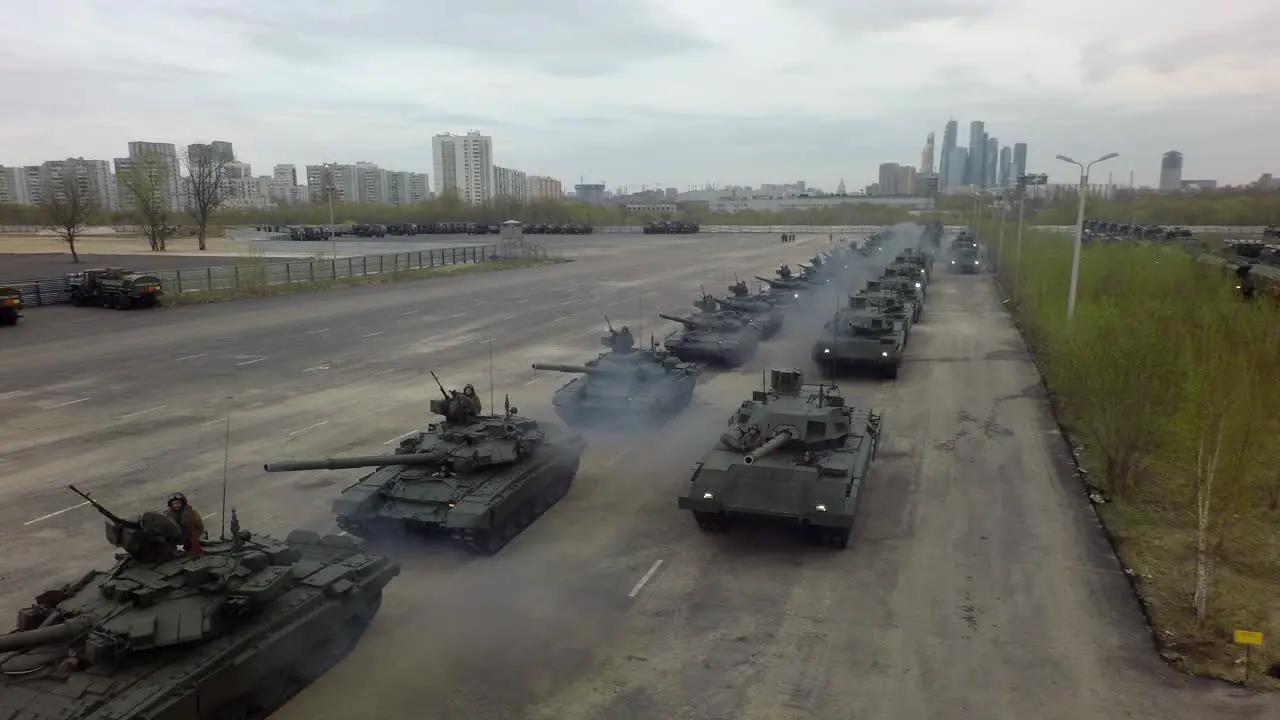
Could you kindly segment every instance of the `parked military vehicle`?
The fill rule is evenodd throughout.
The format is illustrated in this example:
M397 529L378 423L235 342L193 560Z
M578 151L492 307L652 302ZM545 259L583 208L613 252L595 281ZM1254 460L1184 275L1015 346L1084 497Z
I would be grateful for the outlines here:
M686 362L700 362L735 367L743 363L755 353L761 338L761 328L756 323L745 319L725 316L715 317L682 317L664 314L658 314L661 318L682 324L683 328L672 332L664 340L665 347L672 354Z
M653 342L648 350L638 350L627 326L616 332L610 324L608 333L600 342L611 350L580 366L572 365L533 363L532 369L579 374L554 392L553 405L559 417L572 426L620 421L660 424L685 409L691 401L700 369L696 364L683 362Z
M881 416L869 409L848 407L836 386L805 385L800 370L771 370L769 389L757 391L730 416L729 426L714 448L698 463L677 506L692 512L700 528L709 532L726 532L736 518L751 516L783 520L803 527L812 541L843 549L847 546L855 518L860 491L875 458L881 431Z
M867 315L881 315L903 324L909 340L913 319L914 309L912 305L904 301L902 297L892 292L884 290L871 291L866 289L850 295L847 306L850 311Z
M369 456L269 463L263 467L268 472L377 468L345 489L332 505L338 527L352 535L368 539L395 538L411 534L443 535L478 554L493 555L567 493L573 483L586 444L582 436L552 423L524 418L507 401L504 414L481 415L481 402L469 385L463 392L446 391L437 379L443 398L430 400L430 412L445 417L443 422L429 424L427 429L402 439L393 455Z
M72 486L74 490L106 518L106 540L122 550L110 571L91 570L74 582L42 592L31 606L18 611L16 631L0 636L0 717L17 719L150 720L215 720L265 717L306 684L321 676L356 644L380 608L383 589L401 572L398 563L359 550L353 538L296 530L282 540L243 531L233 509L227 538L190 541L179 526L163 512L144 512L135 520L124 520Z
M921 291L926 290L929 280L928 273L919 265L899 254L883 271L883 276L887 278L896 277L902 277L921 284Z
M23 303L21 293L17 288L7 287L0 287L0 326L15 326L23 316L21 312Z
M157 306L159 297L163 292L163 285L159 276L143 273L135 273L123 268L100 268L67 274L66 281L72 304L79 306L99 306L122 310L134 308L151 308Z
M870 372L888 379L896 379L907 343L907 324L878 313L869 313L856 310L843 310L824 325L825 335L811 346L811 358L816 365L833 376L845 371Z
M645 234L697 234L700 230L700 225L695 222L671 221L659 221L655 222L648 222L643 226L642 231Z
M884 292L890 293L898 297L910 310L912 323L919 322L923 311L924 299L924 289L922 283L900 276L887 276L877 280L867 281L866 290L868 294Z
M715 303L726 310L742 313L746 316L752 318L761 328L760 340L769 340L781 330L785 319L785 312L783 307L779 304L770 300L767 295L745 296L734 295L724 298L713 298ZM737 286L730 286L729 291L733 292Z
M921 269L927 279L931 278L932 270L934 262L934 257L932 253L921 249L913 248L906 248L896 256L894 262L913 265Z

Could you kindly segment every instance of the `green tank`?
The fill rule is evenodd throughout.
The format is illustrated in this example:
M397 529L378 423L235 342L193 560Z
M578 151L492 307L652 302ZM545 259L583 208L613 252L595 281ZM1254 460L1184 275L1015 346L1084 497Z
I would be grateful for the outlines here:
M399 538L410 534L441 535L467 549L485 555L494 554L565 495L573 483L586 442L582 436L553 423L523 417L506 401L504 414L483 414L477 397L439 387L444 399L430 400L430 411L445 418L401 440L393 455L370 456L269 463L263 469L268 472L377 468L343 490L332 506L338 527L354 536L369 539Z
M717 305L728 311L741 313L748 317L755 319L761 326L761 340L769 340L781 330L785 319L785 312L781 304L770 301L766 296L750 296L746 297L711 298Z
M895 379L903 360L907 339L907 323L883 315L877 311L843 310L824 326L825 337L815 342L811 349L811 358L816 365L834 376L845 371L870 371L889 379Z
M716 446L698 463L677 506L692 512L699 527L706 532L728 531L736 519L751 516L776 519L801 526L814 542L845 549L853 527L860 490L874 461L881 434L881 416L870 409L849 407L835 386L805 385L800 370L771 370L769 389L756 392L735 411Z
M7 287L0 287L0 326L11 326L16 325L22 316L21 311L23 303L21 293L17 288Z
M602 337L600 342L611 350L580 366L572 365L533 363L532 369L580 375L555 390L553 404L558 416L571 426L622 421L660 424L685 409L691 401L701 368L693 363L686 363L671 355L653 340L648 350L636 350L629 328L616 331L610 326L608 335Z
M921 280L899 275L887 275L877 280L868 281L865 288L870 292L888 292L897 296L911 308L913 324L919 322L923 312L925 296L925 285Z
M398 563L361 551L351 537L294 531L282 540L242 531L233 509L227 536L182 551L183 533L165 512L144 512L135 520L124 520L72 487L106 517L107 541L122 550L110 571L92 570L76 581L39 593L33 605L18 612L16 631L0 636L0 718L15 720L217 720L265 717L306 684L323 674L354 646L379 610L383 588L401 572Z

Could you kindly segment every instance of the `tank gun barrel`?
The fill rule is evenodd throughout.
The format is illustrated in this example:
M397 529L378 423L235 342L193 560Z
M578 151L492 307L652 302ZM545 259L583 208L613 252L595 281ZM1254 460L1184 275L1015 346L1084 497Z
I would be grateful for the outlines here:
M601 368L575 365L559 364L555 364L533 363L531 367L536 370L544 370L548 371L579 374L596 375L605 374Z
M317 460L285 461L263 464L264 472L284 472L318 470L333 470L400 465L412 466L438 464L443 460L439 455L432 453L413 454L361 456L342 458L329 458Z
M778 433L765 443L744 456L743 462L748 465L754 464L755 461L773 452L787 442L792 439L792 432L784 430Z
M687 318L660 313L658 317L671 321L679 323L687 327L691 328L699 325L691 318Z
M77 617L60 624L37 628L32 630L14 632L0 636L0 653L36 648L41 646L65 642L89 631L93 626L92 620L84 617Z

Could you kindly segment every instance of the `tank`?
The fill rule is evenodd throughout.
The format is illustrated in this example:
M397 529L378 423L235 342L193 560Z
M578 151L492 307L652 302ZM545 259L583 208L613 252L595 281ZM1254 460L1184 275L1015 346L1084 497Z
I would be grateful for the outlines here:
M717 305L725 310L741 313L748 317L753 318L761 327L760 340L769 340L781 330L785 317L785 311L779 304L771 301L765 296L750 296L746 297L711 298Z
M812 287L812 285L801 278L789 278L791 279L778 278L770 279L759 276L755 276L757 280L766 283L773 291L789 291L794 294Z
M282 472L376 468L343 490L331 507L339 527L349 534L366 539L386 539L417 535L441 536L477 554L494 555L529 524L560 500L570 489L586 444L582 436L555 424L523 417L505 400L505 413L482 415L479 400L456 391L446 391L440 386L443 399L430 400L430 410L444 419L401 440L393 455L369 456L266 463L266 472Z
M738 367L757 351L762 329L754 322L732 317L681 317L659 313L661 318L682 324L683 329L675 331L666 337L664 344L668 352L686 362L699 362L715 364L727 367Z
M850 296L846 310L858 312L869 315L879 314L899 322L904 323L908 338L913 325L914 306L895 293L881 289L879 290L862 290Z
M887 274L878 280L867 282L868 291L885 291L895 294L912 307L912 322L919 322L922 315L925 298L925 286L921 280L903 276Z
M399 564L360 550L351 537L294 531L282 540L241 530L235 510L230 513L229 533L183 550L181 528L163 512L144 512L135 520L123 520L74 487L70 488L106 517L106 540L121 550L110 570L91 570L75 581L41 592L30 607L18 611L16 631L0 636L0 716L9 720L202 720L265 717L305 685L322 675L355 645L379 610L383 588L401 572Z
M660 425L685 409L691 401L700 369L696 364L683 362L652 341L649 350L636 350L628 327L616 332L610 326L609 333L600 340L610 351L580 365L533 363L532 369L579 375L558 388L553 395L553 405L559 418L571 426L619 422Z
M860 491L875 458L881 432L881 416L870 409L849 407L835 386L805 385L800 370L770 370L768 389L757 391L735 411L715 447L697 464L677 506L691 512L700 528L709 533L729 530L740 517L770 518L801 526L812 541L843 549L847 546L854 523Z
M811 358L818 367L834 376L847 371L872 373L888 379L896 379L907 343L907 324L874 311L848 310L842 311L824 325L824 336L811 346Z

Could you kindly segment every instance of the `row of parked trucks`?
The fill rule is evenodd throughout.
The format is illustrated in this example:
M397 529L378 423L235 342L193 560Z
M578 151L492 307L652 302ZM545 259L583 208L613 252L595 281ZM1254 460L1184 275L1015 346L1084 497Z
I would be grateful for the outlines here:
M348 226L335 226L313 225L306 226L264 225L253 226L255 231L288 234L293 241L322 241L340 237L379 238L390 236L409 236L442 234L451 235L499 235L502 225L467 222L436 222L432 223L359 224ZM595 229L592 225L577 223L561 223L542 224L536 223L522 226L524 234L569 235L592 235Z

